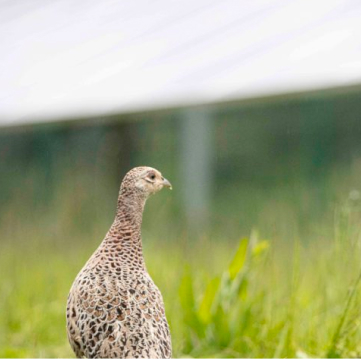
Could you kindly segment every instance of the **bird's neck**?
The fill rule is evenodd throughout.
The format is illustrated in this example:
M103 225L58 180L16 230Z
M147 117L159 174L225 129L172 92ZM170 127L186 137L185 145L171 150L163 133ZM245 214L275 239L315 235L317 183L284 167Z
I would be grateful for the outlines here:
M129 195L127 196L120 196L118 200L117 210L116 217L114 222L115 228L119 231L119 235L123 238L129 238L136 241L140 238L142 221L144 208L146 199L135 195ZM130 232L131 234L127 233Z
M122 257L129 259L127 255L129 253L131 259L143 266L144 264L142 249L141 232L141 227L143 214L146 198L144 198L138 194L125 192L121 190L118 201L116 217L105 239L105 244L111 252L109 253L116 253Z

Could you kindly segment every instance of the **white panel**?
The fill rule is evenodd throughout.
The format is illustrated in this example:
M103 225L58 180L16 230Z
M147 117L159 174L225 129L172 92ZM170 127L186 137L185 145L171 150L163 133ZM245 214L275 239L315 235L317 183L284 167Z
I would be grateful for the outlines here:
M252 1L228 0L222 1L188 0L177 1L161 0L154 1L144 0L125 1L103 0L64 0L60 1L34 0L3 1L0 6L0 125L12 124L69 117L116 113L169 106L262 96L285 92L353 84L361 81L361 2L350 0L256 0Z

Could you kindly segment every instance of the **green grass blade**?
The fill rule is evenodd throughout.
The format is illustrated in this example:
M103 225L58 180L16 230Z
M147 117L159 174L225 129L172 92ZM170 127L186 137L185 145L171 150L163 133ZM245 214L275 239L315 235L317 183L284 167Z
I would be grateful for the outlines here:
M231 263L230 264L228 269L231 280L234 280L239 272L241 271L245 263L248 246L248 239L244 238L245 239L241 239L238 249Z

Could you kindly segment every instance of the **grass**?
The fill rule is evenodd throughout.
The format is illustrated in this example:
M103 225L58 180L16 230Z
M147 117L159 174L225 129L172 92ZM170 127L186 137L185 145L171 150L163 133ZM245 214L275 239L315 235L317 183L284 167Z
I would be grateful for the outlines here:
M361 236L357 225L358 215L352 208L343 207L336 215L334 221L335 227L331 238L320 237L311 241L301 242L297 237L286 241L276 238L264 239L255 232L236 243L225 238L223 242L205 238L193 243L185 240L161 242L151 238L146 238L144 250L149 271L163 294L173 339L174 356L209 357L356 357L361 355L360 300L360 274ZM13 238L6 238L1 242L0 263L0 357L73 357L65 332L65 304L68 291L75 276L98 243L99 233L85 236L76 235L63 241L49 224L42 233L32 223L7 233L3 228L2 237L13 233ZM44 233L54 233L50 237Z
M361 200L358 190L351 191L349 198L341 201L330 195L331 190L325 191L330 204L324 211L314 209L318 192L307 186L294 188L279 185L276 192L233 188L228 197L222 191L213 222L216 230L198 238L193 238L183 231L179 220L173 227L171 203L163 193L151 200L147 206L143 228L144 250L148 270L163 294L173 342L174 357L357 357L361 356L361 215ZM0 357L74 357L67 340L65 326L65 307L67 295L74 278L94 250L109 227L114 211L114 193L88 176L71 176L60 177L49 201L37 206L39 195L34 189L37 178L26 177L28 186L15 186L9 202L2 208L0 220ZM342 180L339 193L344 193L357 185L360 171L346 181ZM245 229L253 222L260 231L251 230L245 235ZM169 228L162 223L172 223Z

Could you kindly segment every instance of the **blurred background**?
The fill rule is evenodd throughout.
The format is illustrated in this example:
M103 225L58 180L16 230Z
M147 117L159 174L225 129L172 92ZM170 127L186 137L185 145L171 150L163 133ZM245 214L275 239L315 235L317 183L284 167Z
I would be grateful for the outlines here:
M173 192L164 191L147 202L143 225L144 253L149 271L162 292L173 337L174 357L357 357L361 355L360 303L361 153L361 3L351 0L310 1L306 0L206 1L80 1L56 0L0 1L0 212L0 357L72 357L65 330L65 301L73 279L105 235L113 220L120 182L127 171L141 164L157 168L173 185Z

